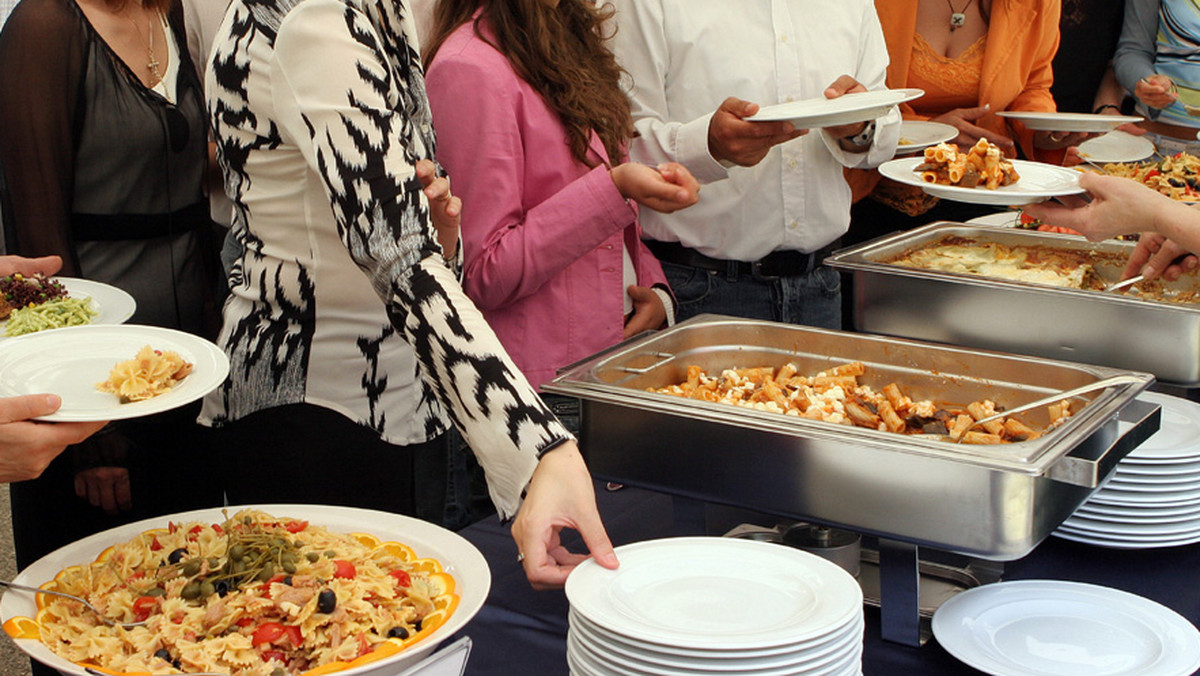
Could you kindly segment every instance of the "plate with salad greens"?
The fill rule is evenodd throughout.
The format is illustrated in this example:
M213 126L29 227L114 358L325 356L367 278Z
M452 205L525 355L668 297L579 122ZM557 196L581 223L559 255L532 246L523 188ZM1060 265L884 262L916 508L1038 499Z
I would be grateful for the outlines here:
M104 283L80 278L9 275L0 278L0 339L69 326L122 324L132 316L136 308L136 302L126 291Z

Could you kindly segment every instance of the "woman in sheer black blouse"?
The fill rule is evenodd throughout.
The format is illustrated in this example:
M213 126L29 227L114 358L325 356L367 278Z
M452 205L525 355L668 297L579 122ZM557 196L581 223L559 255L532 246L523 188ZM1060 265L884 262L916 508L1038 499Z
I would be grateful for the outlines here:
M208 255L210 222L203 190L208 144L201 89L187 51L178 0L22 0L0 32L0 162L7 182L5 233L9 252L29 256L56 254L63 259L62 275L89 278L123 288L137 300L137 311L130 321L203 333L211 320L216 269ZM123 520L184 508L213 499L194 490L211 482L201 466L189 469L183 464L196 458L199 441L194 408L109 428L56 460L40 479L11 486L18 562L22 567L55 547L117 522L110 514L124 512Z

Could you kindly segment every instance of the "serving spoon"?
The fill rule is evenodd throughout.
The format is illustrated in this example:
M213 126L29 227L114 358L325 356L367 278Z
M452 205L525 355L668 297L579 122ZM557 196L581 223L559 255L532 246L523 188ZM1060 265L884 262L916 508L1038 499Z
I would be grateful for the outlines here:
M1110 292L1124 289L1129 287L1144 280L1144 275L1140 274L1112 284L1104 288L1104 292Z
M962 430L953 443L962 443L967 431L983 424L1011 416L1015 414L1081 395L1090 392L1107 388L1112 386L1142 382L1142 378L1127 374L1119 374L1081 386L1043 397L1035 400L980 419L973 422Z
M80 603L92 612L100 621L109 626L117 626L127 629L144 626L147 621L133 622L120 622L104 616L98 609L85 599L74 595L15 583L8 581L0 580L0 587L9 588L16 590L32 592L38 594L49 594L69 599Z

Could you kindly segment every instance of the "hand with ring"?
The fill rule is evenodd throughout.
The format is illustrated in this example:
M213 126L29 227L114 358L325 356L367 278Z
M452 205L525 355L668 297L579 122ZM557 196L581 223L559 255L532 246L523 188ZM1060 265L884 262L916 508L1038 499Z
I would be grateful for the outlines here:
M1093 133L1050 131L1034 131L1033 147L1043 150L1054 150L1076 146L1085 141L1099 135Z

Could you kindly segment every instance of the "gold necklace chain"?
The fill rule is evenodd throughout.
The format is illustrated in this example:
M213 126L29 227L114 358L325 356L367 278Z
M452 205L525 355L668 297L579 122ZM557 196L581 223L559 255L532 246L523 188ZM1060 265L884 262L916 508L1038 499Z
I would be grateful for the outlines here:
M140 27L137 22L132 16L126 15L126 18L130 21L138 35L146 44L147 60L146 67L153 79L147 87L152 88L161 82L165 84L160 68L161 64L156 55L153 43L154 31L152 21L147 18L147 34L143 35ZM171 98L167 95L169 102Z

